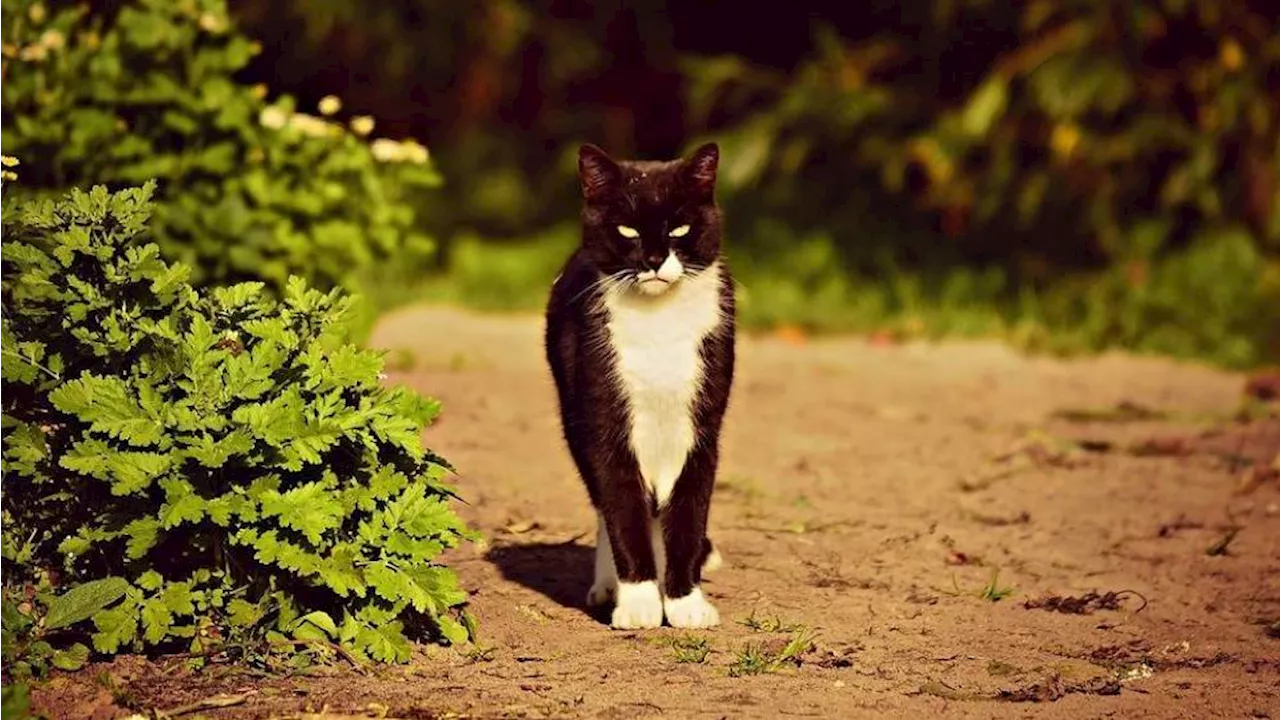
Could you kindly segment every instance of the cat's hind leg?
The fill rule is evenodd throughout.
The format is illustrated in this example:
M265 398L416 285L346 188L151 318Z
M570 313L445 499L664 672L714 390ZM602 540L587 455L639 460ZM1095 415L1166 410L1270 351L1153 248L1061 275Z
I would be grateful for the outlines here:
M719 551L713 544L709 538L704 538L703 547L703 558L701 562L701 573L704 575L715 571L723 566L723 558Z
M587 602L588 607L596 607L603 606L615 601L617 596L618 578L611 544L603 515L597 510L597 532L594 575L593 583L588 593Z

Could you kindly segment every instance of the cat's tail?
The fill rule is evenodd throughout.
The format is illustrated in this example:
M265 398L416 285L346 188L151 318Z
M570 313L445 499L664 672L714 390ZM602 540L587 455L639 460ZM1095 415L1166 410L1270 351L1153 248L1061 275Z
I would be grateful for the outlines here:
M713 545L709 538L704 538L702 552L703 556L702 565L702 573L710 573L720 568L723 564L723 559L720 553Z

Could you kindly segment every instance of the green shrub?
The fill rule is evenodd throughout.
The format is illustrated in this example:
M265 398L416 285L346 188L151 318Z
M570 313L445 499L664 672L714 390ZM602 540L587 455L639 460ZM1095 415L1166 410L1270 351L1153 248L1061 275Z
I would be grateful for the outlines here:
M163 262L155 245L136 242L150 214L153 184L112 194L101 186L55 201L5 202L3 262L3 525L5 666L15 674L38 674L46 665L75 666L88 657L88 644L101 653L154 648L244 655L282 647L329 652L337 643L354 657L403 662L410 654L407 637L466 641L465 595L452 571L435 561L443 550L475 537L453 512L445 461L420 446L419 432L440 410L436 402L378 384L383 361L377 353L343 343L342 320L352 301L338 289L323 294L294 277L278 301L255 282L199 293L187 282L187 267Z
M113 187L136 185L155 177L159 182L152 232L166 259L189 264L195 285L263 280L271 291L282 291L289 277L299 275L323 290L348 281L354 271L390 261L401 263L428 257L434 241L421 232L412 206L416 196L440 183L423 146L382 139L366 142L373 119L353 119L349 128L327 118L298 113L289 97L268 103L265 88L237 84L235 76L260 49L233 29L223 0L127 0L102 6L22 0L3 0L3 129L5 153L23 158L23 186L56 192L100 183ZM328 99L320 110L331 113L338 100Z
M993 298L1014 321L1038 324L1051 336L1044 344L1064 349L1119 347L1204 358L1235 367L1280 358L1275 275L1280 271L1280 143L1280 99L1269 82L1280 70L1280 38L1257 7L1214 0L1141 0L1119 12L1112 3L1053 0L1014 4L969 0L962 2L870 3L877 32L848 42L831 32L818 33L813 54L789 74L727 56L689 60L689 106L696 122L721 141L729 234L738 250L763 259L817 232L830 239L833 268L856 284L900 276L1000 272L1005 292Z

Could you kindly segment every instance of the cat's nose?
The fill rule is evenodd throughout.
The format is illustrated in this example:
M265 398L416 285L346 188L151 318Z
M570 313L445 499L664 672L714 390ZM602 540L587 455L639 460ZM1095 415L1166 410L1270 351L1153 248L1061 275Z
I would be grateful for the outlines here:
M665 260L665 256L658 254L651 254L645 257L645 264L647 269L656 269L660 267Z

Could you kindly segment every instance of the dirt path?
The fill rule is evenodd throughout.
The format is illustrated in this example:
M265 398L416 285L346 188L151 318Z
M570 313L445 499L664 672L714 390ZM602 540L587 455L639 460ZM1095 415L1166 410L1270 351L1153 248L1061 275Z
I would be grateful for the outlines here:
M428 443L460 468L465 518L486 534L489 546L458 551L451 561L473 593L485 653L432 649L434 659L364 677L338 671L303 681L239 681L253 696L226 716L261 717L311 707L356 714L377 703L395 717L773 718L778 717L1280 717L1280 641L1262 622L1280 620L1280 482L1268 481L1247 494L1235 493L1246 458L1270 463L1280 450L1280 423L1211 423L1232 413L1240 401L1242 377L1158 360L1112 357L1073 362L1023 358L998 345L878 346L854 338L796 344L773 338L740 341L740 370L726 426L721 479L712 510L711 533L727 562L705 585L726 624L709 632L615 632L582 608L590 578L595 519L560 438L537 318L480 317L443 309L409 308L383 319L371 344L411 350L417 367L391 377L444 400L445 415L428 433ZM774 654L804 629L774 631L773 620L816 632L814 647L773 674L731 676L730 669L750 643ZM141 699L166 707L216 689L197 678L166 682L145 669L125 681ZM1064 408L1112 408L1122 402L1186 415L1180 419L1081 422L1051 417ZM1128 590L1107 608L1074 615L1023 606L1028 599ZM1094 451L1064 452L1044 438L1092 439ZM678 663L671 641L684 637L686 661L702 654L691 638L706 638L705 661ZM994 589L1013 591L998 602L978 596L998 569ZM1168 435L1183 442L1157 442L1146 456L1125 448ZM1207 550L1238 530L1222 553Z

